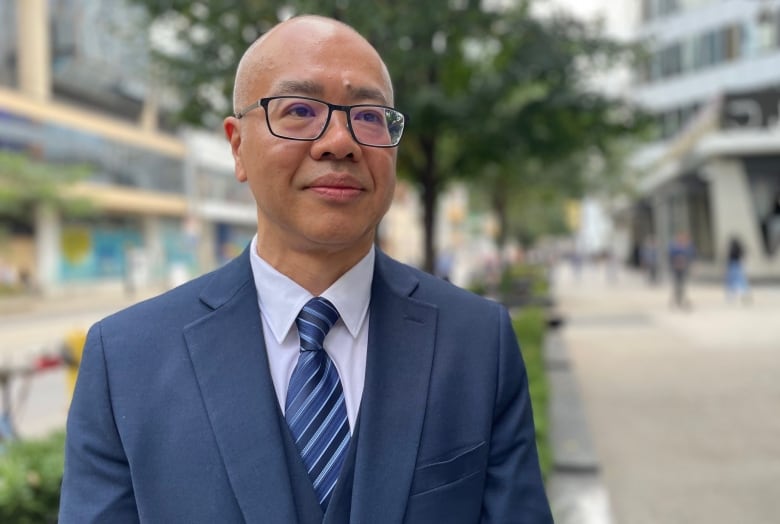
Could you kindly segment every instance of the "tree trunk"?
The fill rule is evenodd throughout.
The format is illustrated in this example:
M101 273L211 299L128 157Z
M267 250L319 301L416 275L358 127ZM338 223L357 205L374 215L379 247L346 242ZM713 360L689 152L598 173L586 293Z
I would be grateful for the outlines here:
M435 245L435 219L439 187L439 178L436 169L436 137L422 137L421 143L425 159L424 167L420 175L422 190L422 198L424 214L423 220L424 228L424 255L423 268L426 272L433 273L436 254Z
M508 192L506 186L502 177L499 177L492 191L492 206L498 220L498 230L496 240L497 245L500 251L505 246L508 233L508 221L507 200Z

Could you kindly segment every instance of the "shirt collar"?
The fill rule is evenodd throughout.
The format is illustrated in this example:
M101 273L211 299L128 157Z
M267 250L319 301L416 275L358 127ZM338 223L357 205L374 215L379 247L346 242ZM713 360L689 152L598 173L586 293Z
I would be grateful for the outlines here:
M287 336L299 312L313 295L285 275L279 272L257 254L257 236L255 235L250 244L250 261L260 309L277 342L281 344ZM367 315L374 269L375 249L373 244L368 253L356 264L320 295L331 301L339 312L341 319L352 337L356 338Z

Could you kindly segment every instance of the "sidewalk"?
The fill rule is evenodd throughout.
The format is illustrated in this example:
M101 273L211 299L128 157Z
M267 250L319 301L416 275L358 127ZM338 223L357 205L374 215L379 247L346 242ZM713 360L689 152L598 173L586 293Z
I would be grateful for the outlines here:
M95 309L119 309L164 291L162 288L149 288L130 293L124 290L121 284L111 284L97 287L64 291L50 296L42 296L35 294L24 294L5 296L0 296L0 320L19 315L51 314L70 313L75 311Z
M55 296L40 297L31 295L24 296L0 297L0 369L19 369L31 365L35 357L46 354L53 356L60 354L65 337L72 333L84 333L94 322L111 313L154 294L157 290L147 289L130 295L119 285L83 290L75 290ZM60 367L31 375L15 374L9 385L10 403L5 408L11 407L17 431L24 437L40 437L64 426L70 392L66 368Z
M567 438L572 452L564 462L571 464L580 459L582 467L570 469L569 473L592 482L584 488L590 490L591 520L569 520L589 524L731 524L736 523L767 524L777 522L780 511L780 416L780 288L756 288L752 305L728 304L719 285L693 283L688 291L693 305L691 312L669 308L670 285L650 287L637 275L624 273L611 283L600 268L587 268L578 281L565 265L556 272L554 285L558 308L567 320L559 335L564 365L552 369L571 371L567 387L574 390L574 402L582 402L580 426L586 434ZM553 381L554 395L561 395L561 387Z

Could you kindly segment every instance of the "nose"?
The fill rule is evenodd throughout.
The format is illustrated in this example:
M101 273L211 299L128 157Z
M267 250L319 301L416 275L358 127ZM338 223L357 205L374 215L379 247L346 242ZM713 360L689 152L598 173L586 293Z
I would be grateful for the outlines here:
M311 154L316 158L346 158L359 159L362 151L361 147L354 138L348 124L346 111L342 110L334 110L328 123L321 137L312 143Z

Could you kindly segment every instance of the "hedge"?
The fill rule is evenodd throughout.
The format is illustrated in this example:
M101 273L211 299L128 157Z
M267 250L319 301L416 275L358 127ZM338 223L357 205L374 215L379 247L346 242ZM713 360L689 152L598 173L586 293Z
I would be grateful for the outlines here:
M56 523L63 466L64 432L58 432L42 439L13 441L0 446L0 522L7 524L41 524Z

